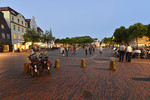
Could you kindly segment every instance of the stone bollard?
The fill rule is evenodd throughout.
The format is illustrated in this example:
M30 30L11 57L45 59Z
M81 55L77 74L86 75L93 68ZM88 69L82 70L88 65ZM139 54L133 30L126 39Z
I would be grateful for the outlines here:
M22 72L27 73L29 72L29 64L28 63L24 63L24 71Z
M110 63L110 70L112 70L116 71L115 65L115 61L113 60L111 60Z
M59 59L56 59L55 64L55 68L60 68L59 61Z
M85 60L86 59L81 59L81 68L85 68L86 67Z

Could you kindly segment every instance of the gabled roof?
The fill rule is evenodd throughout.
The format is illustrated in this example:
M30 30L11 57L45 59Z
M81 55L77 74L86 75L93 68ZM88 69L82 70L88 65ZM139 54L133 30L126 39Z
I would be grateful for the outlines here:
M8 6L9 7L0 7L0 10L3 11L8 11L12 14L16 16L19 14L21 13L19 13L13 9ZM24 19L26 18L22 15L22 16Z
M29 29L30 27L30 23L31 19L25 19L26 23L27 21L28 27Z
M43 32L43 30L39 27L37 27L37 31L39 32Z
M32 20L30 19L24 19L28 22L30 22Z

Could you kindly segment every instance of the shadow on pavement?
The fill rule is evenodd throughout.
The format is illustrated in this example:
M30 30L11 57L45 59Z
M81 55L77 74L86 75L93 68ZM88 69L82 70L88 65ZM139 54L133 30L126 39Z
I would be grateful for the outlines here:
M150 81L150 78L132 78L133 80L138 81Z
M95 70L109 70L111 69L101 68L95 68Z

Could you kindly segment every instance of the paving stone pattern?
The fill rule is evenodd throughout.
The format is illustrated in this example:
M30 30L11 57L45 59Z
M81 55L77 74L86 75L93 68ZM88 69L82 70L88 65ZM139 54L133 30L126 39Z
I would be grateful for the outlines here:
M150 100L150 59L133 59L131 63L123 62L118 62L118 58L113 58L112 50L108 49L103 49L103 55L99 54L98 49L95 54L89 55L85 55L84 51L83 49L79 49L76 54L69 53L69 57L60 57L60 51L58 50L51 51L46 53L49 57L53 64L53 68L51 68L50 75L46 73L41 77L37 77L33 78L28 74L23 74L23 64L27 61L26 57L30 54L24 53L10 53L0 54L0 100L26 100L30 99L45 100ZM110 71L109 66L110 60L115 60L116 71ZM54 69L54 63L56 59L60 59L60 69ZM86 62L86 68L80 68L82 58L85 58Z

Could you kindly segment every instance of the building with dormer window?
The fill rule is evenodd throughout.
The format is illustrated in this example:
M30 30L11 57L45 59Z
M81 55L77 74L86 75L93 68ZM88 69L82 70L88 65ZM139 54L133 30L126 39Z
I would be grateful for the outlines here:
M35 29L36 32L37 30L37 25L35 19L36 18L32 16L32 19L26 19L27 25L29 29Z
M6 20L8 26L11 30L11 37L13 48L14 51L18 49L19 48L21 50L25 49L27 47L24 45L23 44L24 41L23 36L27 28L27 23L23 15L19 13L13 9L9 7L0 7L0 10L3 12L5 20Z

